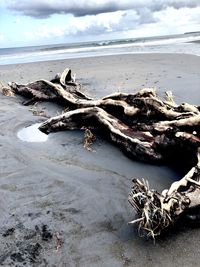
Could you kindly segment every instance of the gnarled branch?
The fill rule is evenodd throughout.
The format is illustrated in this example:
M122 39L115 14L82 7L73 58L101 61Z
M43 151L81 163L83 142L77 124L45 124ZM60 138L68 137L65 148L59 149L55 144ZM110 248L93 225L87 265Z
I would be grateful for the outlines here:
M70 109L70 111L49 119L40 126L40 130L47 133L63 130L68 130L79 129L83 127L90 128L102 128L110 138L110 140L125 151L130 155L140 160L151 162L170 162L181 161L182 165L187 167L188 173L179 181L173 183L169 189L159 193L150 189L147 181L143 180L133 179L133 186L128 199L131 204L140 217L130 223L138 222L141 235L145 235L153 237L160 234L162 230L173 224L182 213L186 213L191 209L200 205L200 158L199 154L200 140L200 107L184 103L177 105L174 101L171 91L166 93L166 99L163 100L158 97L154 88L145 88L134 94L115 93L98 100L92 99L81 92L81 85L75 82L75 77L71 74L71 70L65 69L63 73L57 76L50 81L44 80L40 80L23 85L15 83L10 84L11 91L29 98L28 104L35 101L55 101Z

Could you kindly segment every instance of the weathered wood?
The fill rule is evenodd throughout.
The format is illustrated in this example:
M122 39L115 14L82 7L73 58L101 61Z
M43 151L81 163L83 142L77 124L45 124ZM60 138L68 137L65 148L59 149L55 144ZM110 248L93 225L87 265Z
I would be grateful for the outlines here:
M180 181L173 183L169 189L159 193L150 189L147 182L143 180L134 179L132 189L128 199L130 203L139 215L139 218L130 223L138 223L141 235L154 237L162 232L162 230L173 224L179 217L181 213L186 213L193 208L200 205L200 158L199 154L200 140L200 107L184 103L177 105L174 101L171 92L166 92L166 99L163 100L158 97L154 88L145 88L136 93L131 94L119 93L115 93L98 100L92 99L81 92L81 85L75 82L75 78L69 69L65 69L63 73L58 75L50 81L45 80L41 80L23 85L15 83L10 83L10 89L14 92L29 98L29 102L39 101L55 101L70 109L70 111L49 119L40 126L40 130L47 133L63 130L70 130L84 128L101 128L109 136L111 141L121 148L131 156L140 160L156 163L161 162L180 163L186 168L188 172Z
M139 219L138 219L129 223L139 222L139 232L141 236L147 236L154 237L161 234L162 230L175 223L178 219L181 214L186 213L190 210L196 208L200 207L200 150L198 150L197 155L197 162L196 166L191 169L181 180L173 183L168 190L164 190L161 194L155 191L150 189L147 182L136 179L133 180L133 186L128 198L130 203L138 213ZM190 218L193 219L194 217Z
M149 132L141 131L135 131L121 121L105 111L101 108L97 107L88 107L90 108L85 108L73 110L52 118L43 123L39 128L42 132L47 133L54 132L62 130L68 130L81 129L83 126L88 127L100 127L104 129L110 137L111 140L122 148L131 155L138 158L142 160L151 161L158 161L162 159L162 156L155 150L153 146L154 142L154 138Z

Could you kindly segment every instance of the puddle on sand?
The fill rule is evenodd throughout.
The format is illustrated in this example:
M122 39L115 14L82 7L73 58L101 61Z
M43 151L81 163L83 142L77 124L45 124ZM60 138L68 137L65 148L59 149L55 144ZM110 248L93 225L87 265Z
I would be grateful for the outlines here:
M30 126L24 128L20 130L17 134L18 138L22 140L22 141L31 142L44 142L48 139L48 135L47 135L43 133L38 129L41 124L39 123L37 123Z

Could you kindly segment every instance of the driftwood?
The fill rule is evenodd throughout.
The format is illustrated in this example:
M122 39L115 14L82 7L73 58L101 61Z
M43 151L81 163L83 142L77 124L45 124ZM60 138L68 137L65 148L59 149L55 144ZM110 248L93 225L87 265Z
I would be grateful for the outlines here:
M184 103L177 105L174 101L171 92L167 92L165 100L159 99L154 88L145 88L134 94L116 93L98 100L92 99L81 92L81 86L76 82L69 69L65 69L61 75L57 75L52 81L40 80L23 85L15 83L10 83L9 85L12 92L30 98L25 104L29 104L38 101L56 101L71 110L57 116L49 119L40 126L40 130L45 133L55 132L62 130L71 130L84 128L88 129L99 128L109 137L111 141L121 148L130 156L139 160L155 163L160 163L165 162L177 165L181 164L186 174L181 180L173 183L169 189L159 193L149 188L147 181L143 180L133 179L133 186L128 198L128 200L139 215L139 219L134 220L129 224L138 223L140 234L153 237L160 234L162 230L173 224L181 215L200 205L200 107Z

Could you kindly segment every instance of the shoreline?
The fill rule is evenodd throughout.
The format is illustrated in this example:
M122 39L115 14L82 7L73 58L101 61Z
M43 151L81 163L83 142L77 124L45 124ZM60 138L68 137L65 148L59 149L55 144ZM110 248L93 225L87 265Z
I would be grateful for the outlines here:
M190 51L190 52L186 50L185 52L181 51L181 52L170 51L170 49L169 49L169 53L164 52L169 48L166 48L162 50L164 51L157 51L153 49L151 50L153 51L136 52L125 52L119 51L121 52L105 53L100 53L94 52L93 54L87 55L72 56L66 57L68 56L61 56L63 55L56 57L55 55L53 56L49 56L48 58L48 54L45 58L44 56L37 58L36 56L35 60L31 59L26 59L18 62L10 63L4 63L0 61L0 66L28 64L56 61L71 60L77 60L102 57L122 56L127 56L155 54L162 54L160 55L167 54L186 55L196 56L198 57L200 56L199 49L197 49L197 52ZM188 44L196 44L196 45L200 43L200 41L195 41L193 42L188 42ZM9 62L13 59L9 60L7 61Z
M22 47L0 48L0 64L12 64L13 62L17 64L38 62L50 60L77 59L100 56L110 56L143 54L160 53L167 53L183 54L187 54L200 56L199 47L199 42L200 36L196 33L163 36L153 36L151 37L123 39L96 41L92 41L80 43L69 43L57 44L41 45Z
M33 64L49 62L51 63L55 62L70 61L82 60L87 60L95 58L99 59L101 58L114 57L129 56L131 57L138 56L159 55L165 55L165 56L169 55L188 56L192 56L199 57L200 55L193 54L186 52L185 53L181 52L178 53L174 52L132 52L120 52L116 54L105 54L100 55L96 54L91 56L75 57L70 58L63 58L42 60L36 61L13 63L4 64L0 64L0 66L9 66L16 65ZM190 43L196 43L200 42L200 41L194 41Z
M30 266L80 266L86 267L135 266L170 266L173 259L173 266L195 266L199 256L198 246L200 235L199 228L192 229L181 226L175 233L169 234L154 245L151 241L147 242L139 238L135 229L126 224L134 218L134 214L127 199L133 177L149 179L150 187L160 191L165 188L175 180L181 177L177 171L167 166L156 166L142 163L128 159L117 147L98 137L92 148L97 152L91 153L83 148L83 132L79 131L50 134L47 141L42 143L22 142L17 136L18 131L27 126L40 122L46 118L34 116L27 106L21 104L23 99L18 96L11 98L0 95L0 146L1 150L0 159L0 206L1 212L0 223L0 266L14 265L21 266L25 263ZM125 55L40 62L0 66L0 81L4 82L13 81L24 83L42 78L47 79L53 78L57 72L61 72L66 67L71 68L73 73L77 73L77 79L83 86L84 92L95 98L99 98L117 91L132 92L144 87L157 87L159 95L164 96L165 90L172 90L175 101L179 103L184 101L194 104L199 104L200 66L200 58L192 55L168 54ZM52 116L63 109L52 103L38 103L38 108L43 109L46 114ZM62 241L61 247L56 252L56 233L59 233Z
M5 83L9 81L15 81L21 83L25 83L40 79L50 79L54 77L54 74L60 72L67 67L71 68L73 73L76 73L77 80L83 85L83 89L94 97L102 97L116 91L129 92L136 91L144 87L153 87L157 88L158 93L164 96L165 91L170 90L175 92L175 100L178 103L185 101L191 102L198 105L199 101L195 95L199 87L199 72L198 70L200 59L197 55L165 53L147 53L149 54L116 55L69 59L44 61L37 62L16 64L0 65L0 81ZM102 68L104 68L104 72L102 77ZM12 80L10 77L10 72L12 72ZM184 91L184 95L182 95L182 88ZM194 70L191 70L191 64L192 66ZM40 67L40 71L36 70ZM193 85L191 89L191 81ZM110 77L110 72L113 75Z

